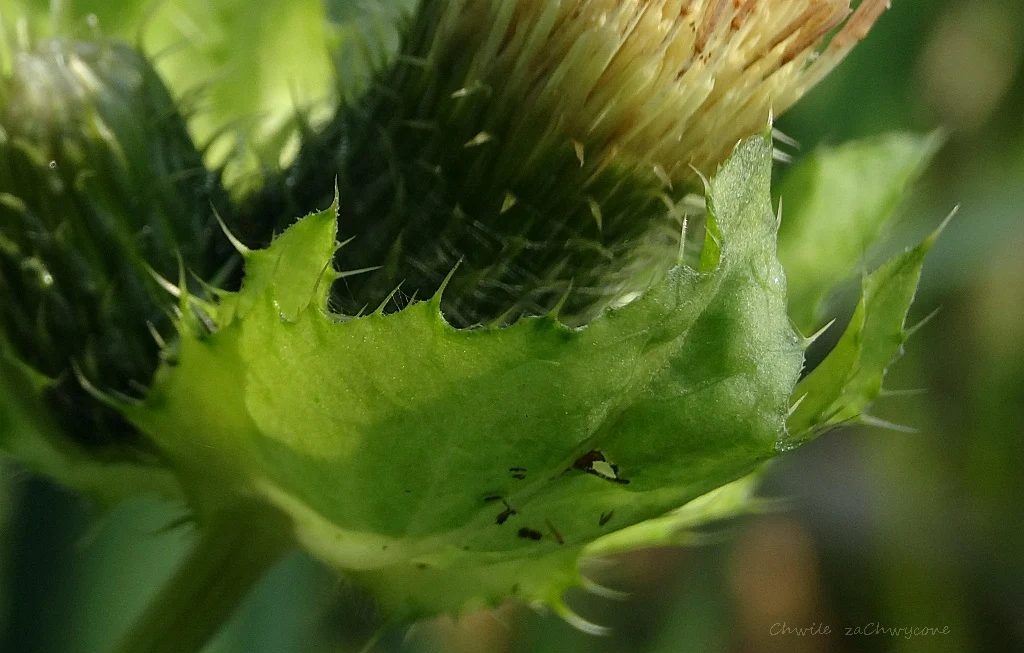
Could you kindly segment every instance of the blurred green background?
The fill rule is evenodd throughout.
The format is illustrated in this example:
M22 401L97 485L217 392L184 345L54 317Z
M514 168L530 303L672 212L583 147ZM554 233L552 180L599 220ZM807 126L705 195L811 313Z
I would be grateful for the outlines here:
M594 638L523 606L383 634L372 651L830 652L1024 651L1024 76L1024 4L1017 0L897 0L871 36L837 72L780 121L779 127L804 145L796 157L818 146L892 130L947 130L948 143L904 207L892 236L893 248L909 244L934 227L956 204L963 207L929 261L916 308L920 316L942 309L918 334L886 385L909 392L887 398L874 411L876 416L918 429L913 434L861 427L838 432L780 460L771 470L762 493L784 500L774 512L721 525L694 548L654 550L624 557L589 572L607 585L632 593L622 603L574 594L569 603L590 620L614 627L611 637ZM175 86L194 103L196 137L218 140L211 157L233 158L238 189L253 169L290 140L283 118L300 105L316 115L332 74L326 47L340 48L337 64L349 93L358 92L363 64L394 38L385 21L395 2L168 0L147 13L139 3L0 0L0 9L9 28L21 14L39 31L53 5L70 21L143 42ZM0 470L0 651L15 653L100 653L113 643L183 554L189 532L167 528L179 515L175 508L142 501L123 506L96 524L88 506L63 490L8 466ZM362 650L379 629L368 601L298 553L268 576L209 653L345 652ZM948 634L905 638L886 634L846 635L846 628L875 628L948 627ZM840 321L854 303L853 287L833 307ZM776 635L781 626L818 627L815 635Z

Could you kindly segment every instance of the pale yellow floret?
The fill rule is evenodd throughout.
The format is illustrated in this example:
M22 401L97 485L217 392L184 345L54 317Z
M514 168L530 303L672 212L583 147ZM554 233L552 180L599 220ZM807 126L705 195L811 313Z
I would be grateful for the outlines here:
M439 39L456 38L474 58L464 83L467 90L485 84L496 93L496 100L525 107L518 118L526 126L532 118L543 117L551 136L571 138L581 160L626 159L648 163L670 179L690 177L691 166L707 173L724 158L739 139L763 129L770 114L784 112L840 62L887 8L887 0L863 0L853 12L848 0L463 0L449 2L438 28ZM543 149L546 138L536 144Z

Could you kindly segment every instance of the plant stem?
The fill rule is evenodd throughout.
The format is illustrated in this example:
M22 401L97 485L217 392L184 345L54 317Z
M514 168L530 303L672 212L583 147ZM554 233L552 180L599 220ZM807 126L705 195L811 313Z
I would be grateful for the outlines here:
M293 545L288 522L285 517L262 505L247 505L218 513L206 524L185 561L135 624L132 630L116 649L116 653L197 653L231 616L250 590L262 577Z

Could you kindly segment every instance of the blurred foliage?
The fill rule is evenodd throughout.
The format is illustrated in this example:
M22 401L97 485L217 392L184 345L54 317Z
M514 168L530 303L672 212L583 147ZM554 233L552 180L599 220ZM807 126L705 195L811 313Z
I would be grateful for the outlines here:
M328 98L333 97L334 78L329 45L331 30L325 5L318 0L167 0L0 0L0 10L9 39L40 39L59 33L89 36L100 35L138 44L151 58L189 117L193 137L207 152L207 161L215 167L226 165L225 178L235 192L244 191L251 175L265 165L277 165L279 153L294 151L295 121L296 112L323 116Z
M863 428L829 435L774 467L763 492L788 500L785 508L705 535L706 547L661 549L618 559L594 573L605 584L634 593L625 603L574 595L569 600L586 617L614 628L612 637L597 640L523 607L416 627L410 634L386 632L373 650L398 651L821 652L998 652L1024 650L1024 546L1021 529L1024 482L1020 408L1024 403L1024 170L1024 5L1018 0L897 0L870 37L834 75L780 121L780 129L804 145L794 156L853 138L900 130L946 130L948 140L895 220L893 247L902 247L930 230L958 203L963 207L927 263L918 310L943 309L918 332L886 386L921 391L888 398L877 417L918 428L915 434ZM83 504L53 487L9 470L0 481L0 521L3 525L0 652L97 653L127 624L182 553L185 534L160 532L177 517L165 507L132 504L116 512L90 537ZM209 651L258 653L359 651L376 632L372 608L309 561L295 557L274 571ZM267 15L246 24L244 44L226 58L266 66L268 58L251 58L280 37L273 2L194 1L206 8L226 6ZM294 104L287 90L261 91L241 72L233 78L236 97L289 115ZM950 635L929 637L843 636L844 627L869 625L950 627ZM104 33L129 33L140 12L136 3L109 0L97 12ZM793 626L830 625L830 636L771 636L771 627L781 621ZM828 304L841 323L822 338L837 338L856 300L851 293ZM329 16L345 23L356 0L332 0ZM300 64L317 40L305 35L291 60ZM316 53L302 79L325 74ZM381 49L371 44L356 61L370 62ZM298 2L308 17L321 9L316 3ZM225 69L210 62L195 78ZM1 0L5 17L19 0ZM252 104L228 116L253 116ZM254 26L274 27L271 35L253 33Z
M783 183L777 185L776 192L783 204L783 219L780 231L779 255L787 271L790 315L798 329L809 336L821 326L821 305L835 286L858 271L864 257L885 235L887 224L904 196L929 163L943 140L938 134L924 137L909 134L891 133L882 136L850 142L834 148L820 148L786 172Z

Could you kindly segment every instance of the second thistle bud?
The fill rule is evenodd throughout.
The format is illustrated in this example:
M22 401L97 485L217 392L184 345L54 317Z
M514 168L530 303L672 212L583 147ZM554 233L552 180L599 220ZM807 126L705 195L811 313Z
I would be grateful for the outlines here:
M181 266L205 276L215 272L214 237L219 235L210 202L222 203L220 184L206 169L167 90L146 60L131 48L120 44L55 40L13 53L13 72L0 83L0 301L7 308L0 317L0 335L21 361L51 380L44 394L65 430L83 445L135 442L134 432L118 415L90 397L82 384L136 396L144 392L157 365L163 340L171 338L169 314L175 300L159 285L153 273L177 280Z

